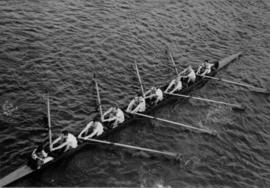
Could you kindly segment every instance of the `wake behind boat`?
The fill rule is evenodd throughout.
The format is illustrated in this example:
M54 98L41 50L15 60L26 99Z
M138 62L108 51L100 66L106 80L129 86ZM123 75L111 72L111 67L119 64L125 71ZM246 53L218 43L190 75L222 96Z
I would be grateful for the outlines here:
M51 156L54 159L40 166L40 168L30 167L28 162L17 169L0 180L0 187L6 186L34 173L38 173L43 170L47 167L55 164L60 161L64 158L67 158L80 150L84 147L90 143L86 140L79 143L78 147L72 148L65 152L50 152L49 147L44 147L50 157ZM100 140L104 140L109 136L127 127L133 120L139 116L137 113L131 114L125 112L125 120L121 123L116 126L112 125L112 122L103 122L104 130L101 135L94 137L95 139ZM162 101L154 102L149 101L151 100L146 100L146 111L139 113L143 116L154 117L150 116L154 111L154 110L166 104L171 101L174 101L177 97L170 95L165 94ZM231 63L239 57L242 53L237 53L226 58L210 63L212 64L212 68L210 73L205 75L207 76L214 77L217 73L219 71L223 68ZM183 88L179 91L175 92L175 94L180 94L185 95L196 89L203 87L207 82L209 78L202 76L197 76L197 77L194 83L184 83ZM160 90L165 91L169 84L169 83L160 88ZM127 107L121 108L123 111L128 108ZM99 101L99 105L101 108L100 99ZM204 132L208 133L208 129ZM97 88L97 92L99 96L99 94ZM97 82L95 81L95 82L97 86ZM50 119L49 122L50 125Z

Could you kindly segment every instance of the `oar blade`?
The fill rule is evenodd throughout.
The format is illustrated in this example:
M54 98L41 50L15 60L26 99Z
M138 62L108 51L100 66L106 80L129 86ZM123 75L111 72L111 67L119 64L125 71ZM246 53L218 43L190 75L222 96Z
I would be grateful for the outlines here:
M250 89L254 92L265 94L270 94L270 90L269 89L261 88L253 87L255 88Z
M239 106L232 107L233 110L238 111L245 111L246 107L242 105L237 105Z

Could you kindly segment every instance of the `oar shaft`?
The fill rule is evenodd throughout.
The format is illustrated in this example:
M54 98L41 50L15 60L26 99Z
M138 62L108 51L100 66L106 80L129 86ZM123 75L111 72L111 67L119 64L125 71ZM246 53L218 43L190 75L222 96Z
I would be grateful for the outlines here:
M136 146L129 145L125 144L118 143L102 140L95 139L89 138L90 139L86 139L89 141L99 143L110 145L126 148L131 149L143 151L147 151L148 152L160 154L170 156L175 157L179 154L176 153L164 151L161 151L153 149L147 148Z
M49 95L47 98L47 114L48 120L49 134L49 143L51 147L52 142L52 138L51 123L50 108L50 104Z
M136 61L135 62L135 67L138 79L140 84L142 95L144 98L145 96L145 94L141 79L138 68Z
M176 65L172 56L170 52L169 50L169 52L170 58L173 64L176 74L178 75L178 71Z
M206 133L213 134L213 132L209 130L205 129L199 128L192 126L181 123L176 122L169 120L164 119L156 117L143 114L139 113L133 113L131 114L135 114L135 115L144 117L157 120L165 122L179 126L194 130Z
M168 93L164 93L168 95L181 97L194 99L203 101L215 103L220 104L226 105L239 108L242 108L242 106L237 104L233 104L221 101L217 101L215 100L209 99L198 97L191 96L187 95L178 94Z
M99 109L100 116L102 119L102 113L103 115L102 109L100 96L98 82L97 83L96 79L94 79L95 83L97 96Z
M215 80L222 81L227 83L231 83L232 84L241 86L255 89L259 90L261 92L268 92L265 88L261 88L254 86L248 84L242 83L237 82L228 80L222 78L218 78L209 76L204 75L206 76L202 76L204 77Z

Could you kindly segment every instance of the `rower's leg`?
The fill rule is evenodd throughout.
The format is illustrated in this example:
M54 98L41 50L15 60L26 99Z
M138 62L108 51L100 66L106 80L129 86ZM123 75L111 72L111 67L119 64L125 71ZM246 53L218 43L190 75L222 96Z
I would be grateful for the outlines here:
M53 157L47 156L49 157L47 157L43 160L43 164L45 164L50 161L53 160Z
M43 164L43 161L38 159L37 162L37 169L40 169Z
M69 147L71 146L67 145L64 151L65 152L69 150L71 148Z
M158 98L156 98L155 103L156 106L160 101Z
M113 127L111 128L116 128L118 126L119 122L118 120L115 120L113 124Z

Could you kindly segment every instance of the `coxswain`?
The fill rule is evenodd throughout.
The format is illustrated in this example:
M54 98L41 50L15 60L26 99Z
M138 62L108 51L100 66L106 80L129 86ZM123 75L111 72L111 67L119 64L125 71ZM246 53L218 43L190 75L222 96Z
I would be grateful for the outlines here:
M142 96L138 95L133 99L132 100L128 106L129 107L125 110L130 113L144 112L146 109L146 105L145 100Z
M179 91L181 90L183 86L182 85L182 78L179 73L176 78L172 80L164 92L167 93L171 93L171 94L175 92L175 91Z
M154 103L155 101L155 105L156 104L161 101L163 100L163 93L161 89L159 88L153 87L145 93L145 99L155 100Z
M63 151L65 152L72 148L76 148L78 145L78 143L76 138L73 134L69 133L67 130L63 130L61 134L56 140L55 139L51 145L51 151L55 151L57 150L64 149ZM55 147L53 146L57 143L62 143L59 146Z
M101 123L98 116L95 116L93 120L86 125L86 126L81 132L78 136L79 139L83 139L87 140L88 138L92 138L92 137L101 135L104 131L103 125Z
M52 158L54 157L48 156L48 155L44 150L43 145L39 145L36 149L35 148L31 155L32 159L35 161L35 167L36 169L40 169L41 166L54 159Z
M199 67L196 73L198 75L205 76L205 75L210 73L212 68L213 65L214 67L214 64L209 63L208 60L205 60Z
M113 127L111 128L114 128L120 124L124 122L125 119L123 111L119 108L120 107L115 106L113 107L112 107L103 114L102 121L105 122L112 122Z

